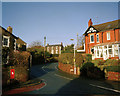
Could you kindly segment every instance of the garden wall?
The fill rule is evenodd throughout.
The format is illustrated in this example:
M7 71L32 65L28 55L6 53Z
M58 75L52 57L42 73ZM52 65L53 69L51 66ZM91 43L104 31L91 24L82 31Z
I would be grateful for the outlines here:
M108 76L108 80L119 81L120 81L120 73L118 72L113 72L109 71L107 74Z
M59 62L58 68L63 71L70 74L74 74L74 66L70 64L64 64ZM76 75L80 75L80 70L78 66L76 69Z

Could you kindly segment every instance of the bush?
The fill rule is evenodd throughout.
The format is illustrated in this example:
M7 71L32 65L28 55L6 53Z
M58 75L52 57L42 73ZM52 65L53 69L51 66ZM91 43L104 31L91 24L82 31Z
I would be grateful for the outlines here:
M95 66L100 67L102 64L103 66L105 61L101 60L102 59L99 59L91 61L93 62Z
M91 62L92 60L92 55L90 54L86 54L86 59L85 57L86 62Z
M91 62L92 60L92 55L90 54L82 54L84 62Z
M96 79L101 79L105 78L105 75L104 71L101 71L100 68L94 66L94 63L90 62L85 62L87 63L84 63L80 70L81 74L79 75L83 76Z

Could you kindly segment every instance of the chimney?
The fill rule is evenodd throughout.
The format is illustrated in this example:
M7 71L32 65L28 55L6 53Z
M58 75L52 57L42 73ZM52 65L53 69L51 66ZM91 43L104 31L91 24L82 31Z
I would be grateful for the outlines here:
M11 34L12 32L12 27L10 25L7 29L7 32L8 30Z
M93 25L91 18L88 23L88 27L92 26L92 23Z

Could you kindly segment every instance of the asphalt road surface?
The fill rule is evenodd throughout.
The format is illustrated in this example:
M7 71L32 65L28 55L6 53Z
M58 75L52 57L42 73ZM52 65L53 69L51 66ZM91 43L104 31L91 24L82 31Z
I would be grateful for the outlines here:
M92 96L99 95L120 95L120 90L118 88L120 87L115 87L111 84L106 82L107 81L100 80L96 80L88 79L72 75L68 74L64 72L63 72L57 68L58 64L59 63L52 63L48 64L38 65L32 66L31 71L31 77L32 79L36 79L36 78L41 80L46 84L41 89L23 93L21 94L36 94L41 96L42 95L46 95L50 96L50 95L54 96L58 95L57 96L65 95L63 96L72 95L77 95L84 96L88 95ZM118 86L117 84L116 86Z

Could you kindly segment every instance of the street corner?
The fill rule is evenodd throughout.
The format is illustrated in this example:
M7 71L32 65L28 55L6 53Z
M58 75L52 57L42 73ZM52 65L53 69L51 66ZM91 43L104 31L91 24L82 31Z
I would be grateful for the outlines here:
M18 88L12 89L8 91L3 92L2 95L3 96L9 95L18 94L31 91L38 90L44 87L45 85L45 83L41 80L36 82L33 80L31 81L29 81L23 84Z

